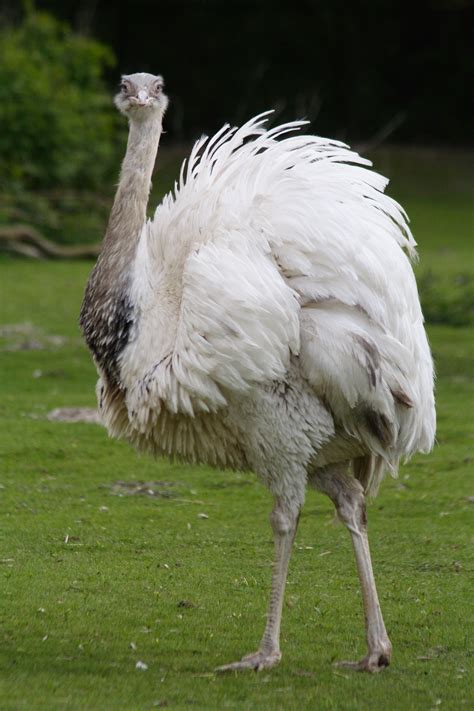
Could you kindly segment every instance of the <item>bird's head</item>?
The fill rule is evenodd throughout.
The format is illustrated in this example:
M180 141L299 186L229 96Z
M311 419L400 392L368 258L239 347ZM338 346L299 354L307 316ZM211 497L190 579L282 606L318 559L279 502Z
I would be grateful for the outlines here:
M115 99L115 104L119 111L130 118L141 119L148 117L158 112L163 114L167 107L168 103L168 98L163 92L163 88L164 84L162 76L141 72L128 75L123 75L121 79L120 90Z

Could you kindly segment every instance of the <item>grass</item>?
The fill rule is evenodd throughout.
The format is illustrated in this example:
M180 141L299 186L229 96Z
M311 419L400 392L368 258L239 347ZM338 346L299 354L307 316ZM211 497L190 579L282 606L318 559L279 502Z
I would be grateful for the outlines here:
M60 406L94 406L95 372L75 326L81 294L91 264L18 260L0 259L0 451L1 455L0 524L0 710L82 710L170 708L237 709L472 709L472 590L473 556L472 409L473 403L472 334L468 329L434 324L429 331L438 371L438 443L431 457L417 457L402 469L399 480L388 480L368 511L373 557L383 610L394 647L393 666L374 678L334 669L333 660L364 655L363 616L349 538L343 528L334 524L330 502L309 491L291 563L282 630L283 663L269 673L215 676L212 668L256 649L263 629L273 551L268 516L271 498L250 473L237 474L141 458L123 443L110 441L102 428L94 425L50 422L45 415ZM454 194L438 202L414 193L410 208L424 261L436 274L468 272L468 206ZM117 482L149 481L156 495L132 494ZM137 661L149 668L136 669Z
M472 151L451 151L439 149L381 148L371 156L377 170L391 178L389 191L405 208L410 218L414 235L419 244L420 263L416 270L425 316L431 323L447 323L457 326L474 325L474 255L473 246L474 224L473 195L474 155Z

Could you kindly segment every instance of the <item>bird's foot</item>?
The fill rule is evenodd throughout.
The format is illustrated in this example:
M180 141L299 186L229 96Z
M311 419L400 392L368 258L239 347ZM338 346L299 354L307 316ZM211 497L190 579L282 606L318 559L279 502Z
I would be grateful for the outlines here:
M361 661L342 661L335 663L335 666L339 668L345 668L357 671L363 671L371 673L375 673L379 672L390 664L391 652L375 652L367 654Z
M268 652L258 651L258 652L245 656L239 661L218 667L215 671L222 672L250 670L259 671L271 668L279 663L281 659L281 652L279 651Z

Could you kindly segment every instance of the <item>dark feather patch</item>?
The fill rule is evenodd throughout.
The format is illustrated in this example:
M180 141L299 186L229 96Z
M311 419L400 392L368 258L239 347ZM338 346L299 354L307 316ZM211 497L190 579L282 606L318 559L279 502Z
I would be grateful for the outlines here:
M97 293L95 287L88 285L80 313L80 324L87 344L100 368L106 375L110 384L119 384L119 356L129 341L135 318L134 308L126 289L115 289L111 294Z
M366 365L369 381L372 386L375 387L377 383L377 375L379 371L381 359L379 351L375 344L358 334L352 334L353 339L362 347L366 357Z
M412 408L413 404L412 400L408 396L408 395L401 390L395 390L391 389L391 393L395 400L399 403L403 405L408 408Z
M374 410L366 410L365 417L368 429L373 433L384 447L388 447L394 444L394 432L390 422L384 415Z

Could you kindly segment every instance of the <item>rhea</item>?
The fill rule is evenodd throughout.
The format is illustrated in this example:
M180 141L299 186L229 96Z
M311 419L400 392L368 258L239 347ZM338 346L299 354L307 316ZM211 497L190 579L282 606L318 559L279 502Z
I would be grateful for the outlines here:
M97 390L100 411L109 432L156 456L169 455L222 468L253 471L267 485L275 498L270 520L275 542L275 558L266 626L258 650L220 670L267 669L280 662L280 623L288 564L307 484L328 495L351 536L365 611L367 654L361 661L342 663L359 670L376 672L390 664L392 649L379 605L368 544L365 498L376 493L386 471L395 476L400 460L432 447L435 430L432 362L410 258L415 257L415 245L404 210L383 192L388 181L367 167L371 164L340 142L301 133L305 122L293 122L268 129L266 113L237 128L225 126L211 138L202 138L195 145L172 194L166 195L151 221L147 219L147 202L167 101L161 77L139 72L124 77L115 105L129 120L128 145L101 253L89 279L81 311L81 326L99 373Z

